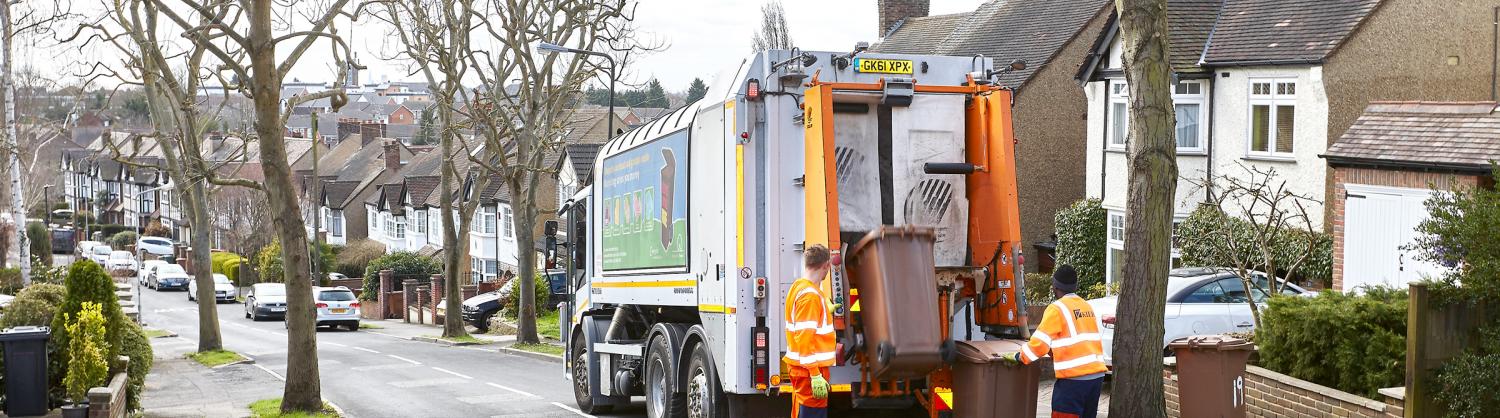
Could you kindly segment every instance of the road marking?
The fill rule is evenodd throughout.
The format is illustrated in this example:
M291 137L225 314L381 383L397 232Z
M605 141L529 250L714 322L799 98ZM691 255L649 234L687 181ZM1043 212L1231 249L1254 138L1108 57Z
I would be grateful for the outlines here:
M320 342L320 344L325 344L330 346L347 348L350 346L342 344L333 342Z
M430 367L434 370L452 375L462 378L467 379L473 379L472 377L462 374L441 368L435 367Z
M440 378L436 379L409 380L403 381L391 381L387 384L401 388L410 388L442 385L467 383L467 381L463 379L453 378Z
M357 371L369 371L380 370L397 369L418 367L414 365L404 363L400 364L392 364L354 367L350 370Z
M514 402L525 398L514 394L504 393L495 393L495 394L461 397L455 399L461 402L476 405L481 404L486 404L510 402ZM535 416L535 414L524 414L519 416Z
M551 404L557 407L576 414L583 417L592 418L598 418L594 416L584 413L581 411L558 402L551 402Z
M378 351L362 347L349 347L353 349L366 352L374 354L380 354L380 352Z
M259 364L254 364L252 365L270 374L278 379L282 381L286 381L285 377L277 373L266 367Z
M276 355L279 354L285 354L288 352L285 350L274 350L272 351L262 351L258 352L248 353L247 354L254 356Z
M540 396L516 389L505 386L496 383L488 382L486 384L493 387L508 391L525 396L531 398L541 398Z
M396 335L390 334L374 331L364 331L371 334L380 335L393 338L404 340L410 340L409 338Z
M283 337L287 337L288 335L284 333L274 332L270 332L271 334Z
M390 355L388 354L387 356L416 365L421 365L422 363L409 359L399 356L394 355Z

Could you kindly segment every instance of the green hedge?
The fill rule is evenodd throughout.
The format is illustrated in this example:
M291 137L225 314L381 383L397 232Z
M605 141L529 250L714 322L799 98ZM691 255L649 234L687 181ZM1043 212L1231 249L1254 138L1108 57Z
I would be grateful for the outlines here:
M145 380L153 364L153 351L148 338L139 324L126 320L126 329L123 335L121 352L130 359L127 369L127 408L132 411L138 411L142 409L141 402Z
M228 252L215 252L210 254L211 272L225 275L230 281L239 285L245 285L239 281L240 267L247 260L243 257L237 254Z
M45 265L49 266L53 265L51 231L47 226L39 222L32 222L27 225L26 233L29 243L31 255Z
M376 258L367 265L363 278L361 296L362 300L376 300L379 290L379 271L385 269L391 269L398 279L443 273L441 263L431 258L422 256L416 253L403 251L389 254Z
M374 260L385 255L386 249L384 245L376 241L370 240L357 240L348 243L336 257L333 270L352 278L359 277L364 277L367 266Z
M1256 331L1255 340L1259 347L1259 361L1263 367L1301 379L1371 398L1378 398L1378 389L1402 385L1404 381L1406 347L1407 291L1387 288L1369 288L1361 297L1327 290L1315 297L1272 297L1262 313L1262 328Z
M134 227L117 224L104 224L100 225L90 225L89 228L94 231L100 231L103 239L106 243L113 235L123 232L130 231L134 231Z
M1106 269L1107 234L1107 211L1103 209L1098 199L1084 199L1076 202L1055 215L1057 242L1057 264L1071 264L1078 274L1080 289L1086 289L1104 281Z
M1254 242L1255 225L1242 219L1230 217L1212 207L1204 206L1197 209L1178 226L1178 242L1183 266L1234 267L1233 255L1222 251L1225 242L1231 235L1239 242ZM1298 267L1297 276L1290 279L1316 282L1326 287L1331 284L1332 273L1332 240L1330 235L1314 231L1312 254ZM1308 242L1306 230L1282 229L1271 240L1271 253L1278 270L1290 267L1299 255L1307 251ZM1238 258L1247 260L1260 259L1261 249L1257 246L1245 246ZM1264 263L1258 263L1249 268L1265 271Z
M128 250L129 247L137 243L139 236L134 230L130 231L123 231L112 235L105 241L115 250Z

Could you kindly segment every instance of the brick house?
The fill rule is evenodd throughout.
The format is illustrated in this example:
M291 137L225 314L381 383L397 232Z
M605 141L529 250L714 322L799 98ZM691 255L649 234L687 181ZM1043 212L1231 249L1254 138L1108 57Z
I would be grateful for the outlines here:
M1328 167L1319 156L1344 133L1368 104L1376 100L1419 100L1469 101L1487 99L1493 77L1489 63L1495 55L1490 44L1474 41L1475 34L1490 32L1493 2L1458 0L1437 7L1423 0L1357 0L1330 2L1287 0L1168 0L1169 59L1174 73L1173 99L1176 106L1179 180L1174 210L1179 222L1207 198L1197 183L1206 178L1244 172L1243 166L1275 170L1294 193L1332 203L1337 199ZM1113 20L1095 43L1096 47L1077 76L1088 97L1087 195L1101 200L1109 213L1108 279L1118 274L1122 254L1128 169L1126 160L1129 98L1121 63L1118 25ZM1326 230L1332 211L1331 204L1310 206L1314 227Z
M1373 102L1366 110L1323 155L1331 169L1334 195L1329 201L1334 248L1333 288L1347 291L1363 285L1401 286L1424 277L1441 275L1446 268L1420 259L1417 253L1401 248L1418 238L1416 226L1428 216L1423 202L1435 192L1474 186L1493 188L1492 162L1500 156L1500 113L1495 102Z
M1023 238L1043 254L1025 267L1032 271L1050 270L1055 213L1084 197L1084 153L1086 137L1084 111L1088 99L1073 80L1078 64L1091 52L1092 42L1103 29L1111 9L1107 0L987 1L971 12L926 17L928 1L879 1L883 40L871 49L877 52L968 56L979 55L993 58L998 69L1015 60L1026 60L1028 68L999 76L1000 83L1015 90L1014 131L1017 139L1016 164Z

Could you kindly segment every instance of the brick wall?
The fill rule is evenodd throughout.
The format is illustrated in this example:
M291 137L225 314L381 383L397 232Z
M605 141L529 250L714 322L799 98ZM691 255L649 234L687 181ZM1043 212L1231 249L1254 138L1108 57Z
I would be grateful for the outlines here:
M123 418L127 416L128 412L126 400L128 375L122 371L112 375L106 386L91 388L87 393L89 405L88 418ZM120 370L126 369L129 359L122 356L120 360Z
M1254 366L1246 366L1244 397L1246 402L1246 417L1307 418L1344 417L1402 418L1404 413L1404 400L1383 395L1384 401L1377 401L1350 394ZM1178 378L1173 363L1164 368L1164 391L1169 417L1181 418L1178 390Z
M930 0L878 0L879 25L877 35L883 37L893 28L896 23L908 17L923 17L928 16L930 5Z
M1343 276L1345 184L1355 184L1424 189L1432 187L1438 190L1447 190L1455 186L1472 186L1478 184L1479 176L1445 173L1403 170L1344 167L1333 167L1333 192L1330 196L1331 231L1333 242L1332 289L1343 290Z

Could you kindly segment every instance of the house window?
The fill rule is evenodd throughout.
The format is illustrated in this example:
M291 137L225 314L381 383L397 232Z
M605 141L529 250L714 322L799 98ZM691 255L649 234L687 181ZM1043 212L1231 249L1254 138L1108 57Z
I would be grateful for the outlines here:
M395 221L393 216L383 213L380 215L384 223L384 229L386 237L394 237L395 229Z
M380 231L379 217L378 213L372 208L367 208L367 217L368 223L367 230L372 234L376 231Z
M503 211L503 220L501 220L504 236L507 239L513 239L513 214L511 208L507 206Z
M1129 117L1128 85L1122 81L1112 81L1109 85L1109 106L1110 112L1107 136L1109 148L1123 149L1128 141Z
M1203 81L1183 81L1174 85L1173 100L1176 117L1176 145L1179 152L1198 153L1204 150L1203 141L1206 129L1205 119L1203 113L1206 108L1205 103L1205 95L1203 91Z
M485 234L491 234L495 233L495 218L496 216L495 207L491 206L492 207L482 207L479 214L479 218L472 223L474 232Z
M406 221L404 217L392 217L396 219L394 220L395 230L395 239L404 239L406 235Z
M1124 234L1125 217L1124 212L1110 211L1107 216L1107 225L1108 229L1106 261L1106 283L1112 283L1123 276ZM1171 235L1170 250L1170 266L1174 268L1181 267L1181 256L1179 246L1179 229L1183 219L1179 218L1173 220Z
M343 215L341 210L329 210L329 230L333 237L343 237Z
M442 233L440 216L431 216L430 212L427 216L429 223L429 230L433 232L432 237L429 241L434 242L442 242Z
M426 234L428 231L428 213L424 209L419 211L415 211L416 215L416 232L420 234Z
M1250 110L1250 151L1251 155L1290 156L1294 148L1294 134L1296 94L1296 79L1251 79Z

